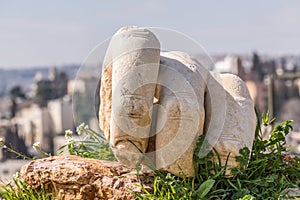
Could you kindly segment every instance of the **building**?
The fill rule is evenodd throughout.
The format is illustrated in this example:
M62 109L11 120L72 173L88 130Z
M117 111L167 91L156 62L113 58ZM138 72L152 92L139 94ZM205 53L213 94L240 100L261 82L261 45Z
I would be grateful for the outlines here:
M14 120L18 127L20 137L24 139L26 145L29 149L36 141L40 142L42 148L46 151L52 153L54 150L53 138L57 135L62 135L66 129L73 129L74 126L72 114L72 106L71 101L67 98L62 99L57 99L48 101L47 106L41 106L35 103L29 104L29 105L19 109Z
M78 125L82 123L88 124L91 128L92 126L96 129L95 121L98 121L98 113L100 101L100 91L99 78L96 73L88 72L83 72L77 76L75 80L70 80L68 84L68 94L72 97L73 109L73 113L75 124Z
M74 125L74 124L71 99L70 100L69 96L65 96L63 99L59 99L51 100L48 103L47 108L51 118L53 124L53 128L52 132L56 135L60 135L64 134L65 130L69 129L73 129Z
M244 69L242 65L241 60L238 56L230 55L231 56L227 56L221 61L216 62L215 65L214 69L216 72L223 73L229 73L237 75L243 79L244 79L245 73Z

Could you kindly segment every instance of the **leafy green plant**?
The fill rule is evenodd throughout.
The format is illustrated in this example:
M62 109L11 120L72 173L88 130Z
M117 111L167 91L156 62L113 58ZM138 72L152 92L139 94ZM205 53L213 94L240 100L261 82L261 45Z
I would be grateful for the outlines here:
M87 158L92 158L106 160L116 161L116 159L108 143L102 133L97 133L97 132L93 130L83 123L77 127L76 131L79 136L81 136L81 140L76 140L72 137L74 133L70 130L66 130L65 132L66 144L59 148L61 154L66 148L70 155L76 155Z
M233 197L238 196L234 194L234 192L238 193L242 190L248 190L251 195L259 199L265 198L268 199L278 199L285 189L290 188L295 188L299 187L300 175L300 159L296 157L292 157L286 149L286 144L285 137L292 128L291 124L293 120L289 120L276 125L270 135L269 139L263 140L259 131L256 136L251 154L249 159L250 151L245 149L240 150L241 155L236 158L241 164L241 167L232 168L233 177L227 180L232 183L233 191ZM267 115L264 115L262 121L269 121ZM233 185L239 185L240 187L234 189ZM269 122L263 125L270 125ZM260 126L256 129L260 131Z
M258 119L252 151L245 147L239 151L240 155L235 158L241 165L227 170L227 165L221 166L220 158L217 151L213 150L204 157L199 152L201 146L204 145L204 137L200 137L197 143L194 156L194 160L196 164L196 177L193 179L181 179L171 174L163 175L160 174L154 177L154 191L151 195L148 191L143 195L137 195L139 199L238 199L242 200L290 198L288 193L289 189L299 188L300 184L300 159L290 155L286 148L285 136L292 130L292 120L289 120L275 126L268 139L264 140L262 137L261 126L270 126L275 120L270 118L268 113L261 117L257 114ZM231 174L229 177L225 171L231 170ZM215 157L219 158L216 160L212 159Z
M154 188L153 193L151 193L146 190L144 190L145 194L141 195L140 194L136 194L138 199L148 199L152 200L159 199L191 199L192 193L194 189L193 181L189 179L182 179L175 176L169 173L165 174L164 174L157 176L154 177Z

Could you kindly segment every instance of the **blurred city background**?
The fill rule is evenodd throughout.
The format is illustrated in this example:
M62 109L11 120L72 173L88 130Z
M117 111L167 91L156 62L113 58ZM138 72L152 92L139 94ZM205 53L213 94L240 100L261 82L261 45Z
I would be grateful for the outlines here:
M225 2L215 1L208 2L202 1L194 1L183 3L156 0L149 2L131 1L103 3L99 1L73 1L69 0L62 2L57 0L49 2L43 1L0 1L0 138L4 138L5 144L28 156L38 156L32 147L35 142L40 142L42 149L54 155L58 153L58 148L65 143L64 131L68 129L75 130L73 111L81 114L76 117L76 122L85 122L94 130L99 131L98 122L95 112L94 106L86 106L91 103L89 97L97 94L97 84L99 80L99 72L90 71L78 73L81 64L92 49L101 42L108 38L122 26L130 25L164 27L180 31L194 39L204 47L215 63L213 70L223 73L230 73L237 74L246 82L257 109L261 113L269 111L271 117L276 117L275 123L290 119L294 120L293 131L287 138L294 154L300 155L300 30L299 22L300 16L300 2L291 0L287 1L274 0L243 2L231 0ZM9 179L26 161L7 151L0 149L0 180ZM78 100L76 104L72 101L72 97Z

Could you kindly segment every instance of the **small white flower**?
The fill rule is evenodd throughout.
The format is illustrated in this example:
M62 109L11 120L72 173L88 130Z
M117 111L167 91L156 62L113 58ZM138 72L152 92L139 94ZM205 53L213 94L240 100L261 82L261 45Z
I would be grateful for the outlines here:
M71 137L73 133L70 129L69 129L65 131L65 138L67 139L71 138Z
M16 179L19 178L20 174L21 173L17 172L12 176Z
M41 149L40 142L36 142L33 144L33 148L36 150L37 150Z
M84 123L80 124L76 129L76 133L77 131L78 135L80 135L87 132L89 130L89 126L87 125L84 124L86 123Z

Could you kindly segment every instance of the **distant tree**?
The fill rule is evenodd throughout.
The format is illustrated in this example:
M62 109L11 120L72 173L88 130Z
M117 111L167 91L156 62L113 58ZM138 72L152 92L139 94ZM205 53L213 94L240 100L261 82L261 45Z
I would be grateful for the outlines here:
M67 75L65 72L60 72L57 77L54 83L54 90L55 88L57 98L65 96L67 93L68 76Z
M5 145L11 148L24 155L29 156L28 154L27 147L26 147L24 139L20 138L18 133L18 129L17 124L6 129L5 138ZM4 148L3 155L4 160L7 159L24 159L21 157L17 157L16 154L13 153L5 150Z
M263 79L263 75L261 63L259 55L255 52L254 51L252 58L252 71L258 74L259 75L259 79L261 80Z
M17 85L19 86L15 86L9 91L12 104L11 109L11 118L15 117L15 116L17 109L17 104L16 100L17 98L26 99L26 96L21 87L21 86Z
M52 77L51 75L51 80L41 80L36 83L37 84L36 99L41 106L45 106L49 100L60 98L61 98L67 94L67 90L68 78L66 73L64 72L56 73L58 72L54 71Z
M17 85L19 86L13 86L15 87L11 88L10 93L10 97L15 99L16 98L18 97L24 99L26 98L25 94L22 89L21 86Z
M282 69L286 70L286 58L284 57L283 56L280 60L281 65Z
M37 83L37 88L36 97L41 105L43 106L46 105L47 101L53 99L55 99L55 90L53 89L53 85L52 81L48 80L42 80L38 82Z

